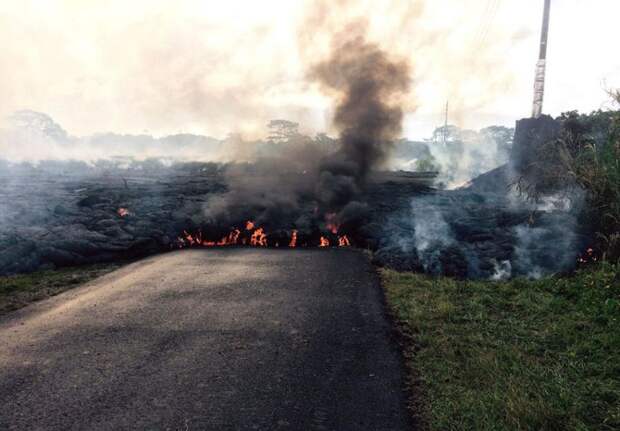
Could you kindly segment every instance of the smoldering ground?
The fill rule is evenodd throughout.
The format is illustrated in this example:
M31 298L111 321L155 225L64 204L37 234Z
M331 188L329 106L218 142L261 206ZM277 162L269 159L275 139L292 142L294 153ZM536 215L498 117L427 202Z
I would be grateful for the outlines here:
M579 193L562 196L549 196L545 202L530 202L509 186L508 168L504 166L490 178L482 178L466 189L419 194L412 198L409 205L391 213L381 226L381 234L375 258L378 263L393 266L399 269L425 272L438 275L444 274L465 278L500 279L521 276L535 278L552 273L568 271L575 267L580 252L587 243L591 233L578 224L579 215L583 204L583 196Z

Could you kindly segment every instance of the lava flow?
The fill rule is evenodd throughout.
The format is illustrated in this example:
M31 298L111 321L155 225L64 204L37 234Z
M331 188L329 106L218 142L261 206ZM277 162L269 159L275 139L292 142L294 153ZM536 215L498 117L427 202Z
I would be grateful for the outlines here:
M267 241L267 237L265 233L264 232L263 228L257 228L252 234L250 240L250 245L253 246L259 246L263 247L268 245Z
M218 240L212 240L204 238L201 230L191 233L185 230L181 236L177 238L176 244L179 248L194 247L250 246L253 247L280 247L280 243L291 248L316 246L321 247L330 247L333 243L333 246L344 247L352 246L347 235L338 235L338 229L336 224L329 225L329 234L321 235L317 238L313 239L304 237L300 238L298 230L294 229L286 236L286 241L281 234L270 239L264 228L258 226L252 221L247 221L245 225L245 230L235 228L230 232Z
M289 243L289 247L294 248L297 246L297 230L293 230L291 234L291 239Z
M351 245L349 240L347 236L345 235L343 235L338 238L339 243L339 247L344 247L349 246Z

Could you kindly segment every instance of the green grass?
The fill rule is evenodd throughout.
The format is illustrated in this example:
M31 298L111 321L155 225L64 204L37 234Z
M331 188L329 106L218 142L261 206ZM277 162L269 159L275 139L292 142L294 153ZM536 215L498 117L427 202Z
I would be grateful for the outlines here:
M594 270L583 271L570 278L548 278L536 281L519 279L503 282L464 281L383 270L382 274L388 303L410 342L406 352L413 392L412 409L424 428L432 430L620 430L620 280L617 266L603 264Z
M32 302L49 297L78 286L117 268L121 265L113 263L107 263L65 268L53 270L39 271L27 274L22 274L7 276L0 276L0 315L2 315L25 306Z

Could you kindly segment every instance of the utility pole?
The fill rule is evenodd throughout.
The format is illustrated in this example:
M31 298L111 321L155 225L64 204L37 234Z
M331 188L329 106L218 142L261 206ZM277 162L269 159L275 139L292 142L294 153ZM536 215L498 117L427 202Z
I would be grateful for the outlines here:
M544 94L546 63L546 58L548 34L549 27L550 5L551 0L544 0L544 6L543 19L540 44L539 57L536 67L534 86L534 95L532 111L532 117L537 118L541 116Z

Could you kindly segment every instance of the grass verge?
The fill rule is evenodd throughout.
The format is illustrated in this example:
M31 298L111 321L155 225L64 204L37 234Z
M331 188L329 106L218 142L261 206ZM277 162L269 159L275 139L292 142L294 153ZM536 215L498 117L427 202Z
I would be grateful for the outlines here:
M410 342L405 351L414 392L418 395L412 408L423 428L436 430L620 430L620 280L618 266L603 264L595 269L582 271L569 278L547 278L535 281L519 279L502 282L463 281L382 270L388 304Z
M105 263L52 270L39 271L31 273L6 276L0 276L0 316L25 306L32 302L56 295L114 270L122 265L117 263Z

